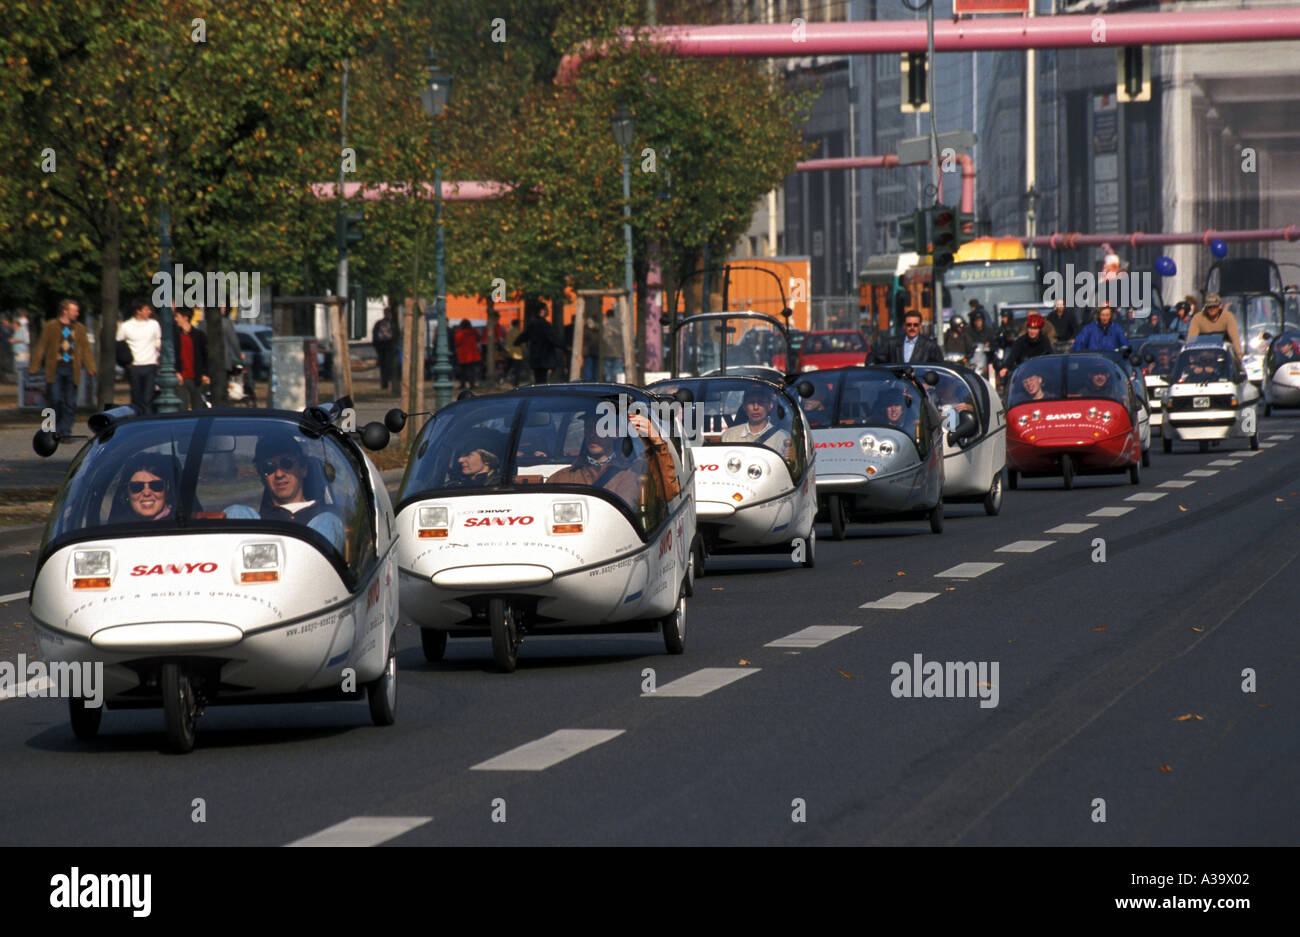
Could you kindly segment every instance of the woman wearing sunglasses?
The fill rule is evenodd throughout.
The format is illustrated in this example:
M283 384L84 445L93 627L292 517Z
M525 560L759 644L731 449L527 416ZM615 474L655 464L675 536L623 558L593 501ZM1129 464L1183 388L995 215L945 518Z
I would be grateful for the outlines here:
M155 521L173 517L175 509L173 481L176 476L175 468L166 457L146 454L135 457L128 463L123 476L125 480L120 487L118 501L114 508L115 520L124 521Z

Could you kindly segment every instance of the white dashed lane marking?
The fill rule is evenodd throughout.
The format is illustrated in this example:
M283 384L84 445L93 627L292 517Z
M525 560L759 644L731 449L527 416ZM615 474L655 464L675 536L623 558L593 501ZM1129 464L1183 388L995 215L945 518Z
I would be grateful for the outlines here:
M998 548L995 552L1019 553L1030 553L1035 552L1047 546L1052 545L1056 541L1046 540L1024 540L1014 542Z
M1239 460L1233 459L1220 459L1206 463L1210 466L1215 467L1232 467L1240 464Z
M880 609L903 610L937 597L940 593L926 592L909 592L901 591L861 605L861 609Z
M935 574L935 578L955 578L966 579L975 578L1003 565L999 562L968 562L957 565L939 573Z
M470 770L540 771L623 734L625 730L599 729L568 729L556 731L540 739L525 744L474 766Z
M655 693L641 695L645 697L700 697L752 674L759 672L762 668L748 667L735 668L704 668L658 687Z
M1273 434L1266 437L1265 438L1272 441L1283 440L1289 440L1293 438L1293 434Z
M1260 449L1272 448L1276 446L1276 443L1270 442L1264 442L1260 444Z
M862 626L811 626L797 632L767 643L765 647L788 648L815 648L857 630Z
M1097 526L1095 523L1064 523L1053 528L1046 530L1045 533L1054 534L1072 534L1084 532Z
M1252 457L1261 454L1256 450L1245 450L1235 453L1234 457L1237 458Z
M3 604L27 597L29 592L24 591L22 592L14 593L0 596L0 604Z
M1220 470L1216 469L1200 469L1196 470L1192 470L1185 473L1185 476L1196 478L1204 478L1211 477L1218 474Z
M433 817L388 817L360 816L341 822L304 838L285 844L290 847L370 847L394 838L431 821Z
M1122 516L1135 509L1131 507L1103 507L1088 514L1087 516L1094 517L1117 517Z
M1131 502L1153 502L1167 496L1167 492L1140 492L1129 496L1124 500Z
M1171 480L1160 483L1157 487L1164 488L1175 488L1179 489L1188 487L1195 484L1195 480L1189 480L1181 479L1179 480Z

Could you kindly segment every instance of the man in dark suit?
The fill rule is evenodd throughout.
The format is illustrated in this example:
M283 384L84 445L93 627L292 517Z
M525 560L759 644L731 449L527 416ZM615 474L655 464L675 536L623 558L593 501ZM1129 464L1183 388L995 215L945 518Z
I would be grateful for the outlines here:
M869 353L865 364L921 364L926 363L943 364L945 359L942 351L933 339L920 333L921 325L921 316L919 312L910 311L905 313L903 323L904 335L879 344L873 355Z

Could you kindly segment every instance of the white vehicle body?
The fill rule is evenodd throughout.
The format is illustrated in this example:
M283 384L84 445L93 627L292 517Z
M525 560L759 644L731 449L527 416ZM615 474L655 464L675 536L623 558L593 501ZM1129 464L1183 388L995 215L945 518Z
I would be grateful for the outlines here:
M1264 377L1263 384L1264 399L1270 406L1287 407L1300 407L1300 361L1282 363L1272 372Z
M963 368L924 366L916 370L922 378L928 370L940 376L940 383L929 391L943 418L944 432L944 472L943 495L945 502L981 501L987 498L994 514L1000 509L1002 476L1006 463L1006 415L1003 403L994 386L979 371ZM957 436L962 413L971 413L975 422L964 435Z
M1164 413L1163 392L1169 385L1165 378L1157 374L1150 373L1144 375L1144 382L1147 392L1147 397L1150 408L1150 433L1163 434Z
M1206 341L1189 343L1180 354L1165 395L1165 448L1177 441L1195 441L1203 444L1233 438L1250 438L1253 449L1258 446L1259 392L1242 369L1234 350L1229 346ZM1197 374L1192 362L1212 360L1218 367L1207 363L1205 374Z

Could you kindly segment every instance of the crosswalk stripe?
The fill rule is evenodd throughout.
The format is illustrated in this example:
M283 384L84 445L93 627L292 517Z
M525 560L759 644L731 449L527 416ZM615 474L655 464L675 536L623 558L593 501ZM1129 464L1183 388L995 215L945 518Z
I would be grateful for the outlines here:
M815 648L857 630L862 626L811 626L797 632L767 643L765 647L790 648Z
M473 766L470 770L540 771L623 734L625 730L597 729L566 729L557 731Z
M370 847L400 836L413 829L432 821L433 817L389 817L359 816L346 820L303 838L286 844L290 847Z
M903 610L937 597L941 593L927 592L915 592L899 591L860 606L861 609L880 609Z
M678 679L658 687L655 693L641 696L668 697L700 697L760 671L759 667L736 667L734 668L703 668Z

